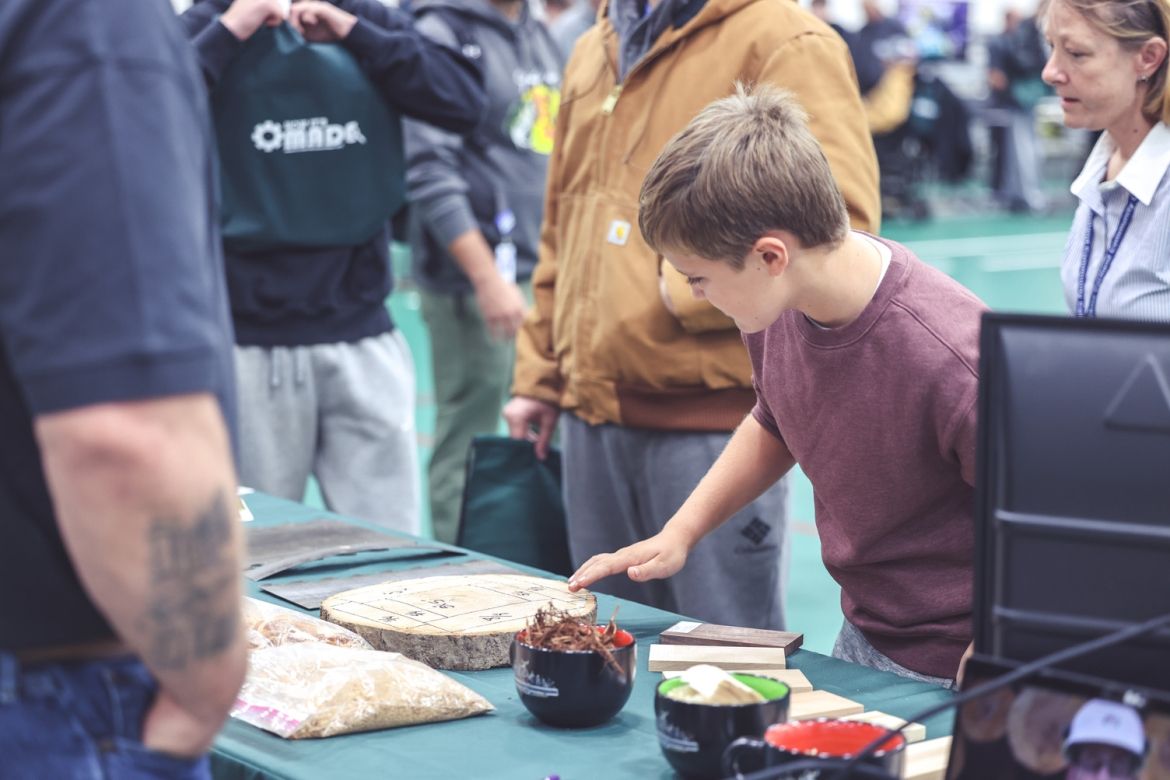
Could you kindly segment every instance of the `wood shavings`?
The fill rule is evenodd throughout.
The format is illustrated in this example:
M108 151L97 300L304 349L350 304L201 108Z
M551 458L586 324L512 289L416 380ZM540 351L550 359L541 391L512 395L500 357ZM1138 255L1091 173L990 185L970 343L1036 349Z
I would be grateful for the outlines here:
M617 634L616 609L603 631L598 631L593 624L560 610L550 604L546 607L539 608L523 633L525 643L533 647L545 649L567 651L592 651L601 654L607 663L621 674L622 670L610 650L615 647L615 638Z

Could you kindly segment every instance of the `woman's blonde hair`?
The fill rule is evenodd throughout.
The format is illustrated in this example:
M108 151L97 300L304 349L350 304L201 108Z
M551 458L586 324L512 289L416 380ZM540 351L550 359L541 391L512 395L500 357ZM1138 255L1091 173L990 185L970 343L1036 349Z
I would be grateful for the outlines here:
M1054 2L1059 2L1082 16L1094 27L1118 41L1126 50L1136 50L1153 37L1160 37L1170 45L1170 0L1043 0L1038 12L1041 19ZM1148 119L1170 123L1170 102L1167 98L1167 65L1168 55L1146 81L1147 91L1142 110Z

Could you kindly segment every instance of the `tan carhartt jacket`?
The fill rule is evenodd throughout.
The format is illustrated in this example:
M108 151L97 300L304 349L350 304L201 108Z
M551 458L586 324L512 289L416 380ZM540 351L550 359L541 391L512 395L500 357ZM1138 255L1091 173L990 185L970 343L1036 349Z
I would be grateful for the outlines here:
M620 85L616 83L618 38L602 6L598 23L579 40L566 69L548 181L539 262L532 277L535 305L518 337L514 393L550 402L590 423L610 422L638 428L697 431L732 430L750 409L754 400L748 356L733 322L704 301L694 301L684 279L645 245L637 229L637 200L643 177L667 141L712 100L731 94L735 81L776 84L793 92L805 108L847 203L853 227L877 233L880 213L876 160L848 50L838 35L791 0L710 0L680 17L681 25L668 28ZM665 277L677 314L667 310L659 294L659 273Z

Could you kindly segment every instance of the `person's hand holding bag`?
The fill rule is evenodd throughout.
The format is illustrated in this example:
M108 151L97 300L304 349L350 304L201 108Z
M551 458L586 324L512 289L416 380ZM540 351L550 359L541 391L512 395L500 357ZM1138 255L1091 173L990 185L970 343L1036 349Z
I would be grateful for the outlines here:
M220 22L240 41L247 41L262 26L276 27L283 22L288 12L287 0L235 0L220 18Z
M330 3L319 0L306 0L292 4L289 20L293 27L308 41L316 43L325 43L341 41L347 37L358 20L355 16Z

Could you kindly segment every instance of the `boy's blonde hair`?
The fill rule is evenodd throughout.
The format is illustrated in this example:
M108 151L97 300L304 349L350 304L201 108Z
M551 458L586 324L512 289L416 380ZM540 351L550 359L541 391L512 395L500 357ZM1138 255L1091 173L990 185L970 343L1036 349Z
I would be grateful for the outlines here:
M1151 38L1160 37L1170 43L1170 0L1042 0L1037 12L1038 18L1043 22L1055 1L1078 13L1091 25L1101 32L1114 38L1126 50L1135 51ZM1168 76L1168 60L1167 56L1146 81L1147 91L1142 107L1143 113L1150 121L1170 123L1170 80Z
M804 247L835 246L845 239L849 225L846 205L819 144L808 129L806 114L789 92L765 85L749 89L738 82L733 95L712 102L666 145L645 178L640 193L639 227L646 242L657 251L671 250L726 262L739 269L756 240L771 230L785 230L795 235Z

